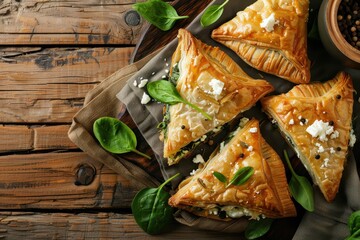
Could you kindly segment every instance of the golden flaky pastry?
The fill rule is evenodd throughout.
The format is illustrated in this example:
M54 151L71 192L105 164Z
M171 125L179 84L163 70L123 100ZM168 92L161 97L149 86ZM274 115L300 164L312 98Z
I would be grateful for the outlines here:
M217 47L208 46L192 36L192 34L186 30L180 29L178 33L178 46L172 57L171 69L170 76L172 81L176 81L176 87L181 96L188 101L200 108L212 117L212 120L207 119L201 114L185 104L179 103L175 105L171 105L166 111L164 119L169 120L166 128L163 132L164 144L164 157L168 159L169 165L176 163L182 158L187 150L181 149L192 142L201 139L204 135L218 127L232 120L240 113L250 108L262 97L273 90L272 85L266 81L253 79L246 74L232 59Z
M226 219L237 218L245 216L255 219L261 217L278 218L296 216L296 211L294 205L290 197L284 167L280 158L277 154L263 138L260 132L259 123L256 119L252 119L235 131L234 135L228 143L212 158L210 158L203 168L198 170L193 176L180 183L178 191L169 199L169 205L177 208L184 209L200 216L218 219ZM228 180L232 179L236 172L246 166L254 167L254 174L242 185L232 185L228 186L215 177L213 173L218 172L224 175Z
M351 139L353 102L353 87L351 77L344 72L340 72L335 78L324 83L305 84L296 86L287 93L276 96L267 97L261 100L263 108L268 115L276 121L281 131L292 146L314 181L320 188L327 201L332 201L335 197L339 187L345 162L349 144L352 145L355 139Z
M309 0L258 0L244 10L238 12L235 18L215 29L212 33L212 38L228 47L234 51L247 63L257 69L280 77L288 80L294 83L308 83L310 80L310 63L307 56L307 24Z

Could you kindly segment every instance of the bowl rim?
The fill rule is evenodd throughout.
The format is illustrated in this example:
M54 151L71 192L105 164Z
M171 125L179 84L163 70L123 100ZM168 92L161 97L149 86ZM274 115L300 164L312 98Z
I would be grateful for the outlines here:
M333 42L335 45L341 52L352 60L360 63L360 50L359 50L354 47L343 37L337 22L338 11L340 4L343 0L329 0L328 5L325 12L327 20L329 31L330 38L333 39Z

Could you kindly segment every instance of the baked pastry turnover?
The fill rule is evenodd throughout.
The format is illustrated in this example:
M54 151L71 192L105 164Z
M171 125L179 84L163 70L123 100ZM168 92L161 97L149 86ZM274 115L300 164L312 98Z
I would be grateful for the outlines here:
M256 80L250 77L227 55L218 48L207 45L194 37L186 30L180 29L178 33L178 46L172 57L170 76L170 80L175 84L178 91L183 98L200 108L211 116L211 120L207 119L202 115L185 104L180 103L166 107L164 119L165 125L162 135L164 143L164 157L168 159L169 166L176 163L190 151L192 147L186 146L207 137L206 134L214 130L235 118L240 113L250 108L262 97L273 90L272 85L264 80Z
M347 73L340 72L335 78L324 83L305 84L296 86L287 93L276 96L270 96L261 100L262 106L266 113L277 122L279 128L295 151L307 170L311 176L315 184L319 186L326 200L330 202L334 199L338 190L348 150L348 146L354 144L355 136L351 134L352 129L353 91L354 91L351 78Z
M234 51L247 63L257 69L280 77L288 80L294 83L308 83L310 80L310 64L307 55L307 25L309 2L308 0L259 0L254 3L243 10L238 12L236 17L220 26L212 32L212 38L228 47Z
M278 218L296 216L296 210L290 197L283 162L277 154L263 138L260 132L259 123L255 118L247 122L240 121L240 127L235 131L233 136L219 151L212 159L211 157L202 169L198 169L196 173L179 184L178 190L169 200L169 205L192 212L196 215L217 219L229 220L232 218L238 218L246 216L252 219L257 219L261 217ZM214 176L214 172L218 172L224 175L227 179L231 179L239 169L250 166L254 168L254 173L246 182L241 185L226 185Z

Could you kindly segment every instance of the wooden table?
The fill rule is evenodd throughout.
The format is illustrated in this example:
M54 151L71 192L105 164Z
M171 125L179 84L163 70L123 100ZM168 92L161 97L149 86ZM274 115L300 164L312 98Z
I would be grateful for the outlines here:
M187 0L174 3L179 13L185 12L191 17L178 24L172 33L162 33L146 24L130 6L137 1L115 0L98 1L94 0L73 1L67 0L2 0L0 4L0 138L0 239L104 239L108 238L121 239L133 238L138 239L168 239L172 238L215 239L239 239L239 234L228 234L200 231L176 224L173 231L166 234L154 237L144 233L134 222L130 209L131 198L118 187L123 184L118 175L107 167L92 159L80 150L68 138L67 133L74 115L83 105L85 95L105 78L126 65L145 56L174 37L177 28L186 26L210 1L193 1L190 5ZM157 35L156 44L152 36ZM148 34L142 37L146 29Z

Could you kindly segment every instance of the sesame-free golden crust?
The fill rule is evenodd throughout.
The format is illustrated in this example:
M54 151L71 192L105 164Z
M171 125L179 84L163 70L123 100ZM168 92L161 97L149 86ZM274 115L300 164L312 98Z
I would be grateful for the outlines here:
M212 120L205 119L204 116L199 113L185 104L181 103L169 106L170 119L164 139L164 157L168 159L169 165L177 163L180 160L172 158L181 148L198 139L218 126L221 126L235 118L238 114L250 108L262 97L273 90L272 85L266 81L249 77L232 59L217 47L213 47L205 44L198 40L188 30L180 29L178 33L178 45L176 50L173 55L170 75L175 64L178 65L180 75L176 87L178 91L183 98L199 107L212 117ZM223 89L219 95L212 94L213 89L208 83L214 79L218 80L224 83Z
M181 208L189 211L195 207L203 209L205 211L194 211L192 213L207 217L218 218L207 211L215 206L238 206L249 210L258 214L262 214L271 218L278 218L296 216L296 211L294 205L290 197L283 164L280 158L272 148L265 141L261 135L258 120L252 119L241 129L234 136L213 158L209 159L203 169L197 171L195 175L185 180L179 185L179 189L169 200L169 204L174 207ZM241 168L246 166L250 166L254 168L254 173L251 177L245 184L238 186L230 185L228 188L213 175L214 171L220 172L229 179ZM256 127L257 131L250 131Z
M238 12L236 17L220 26L212 32L212 38L228 47L234 51L247 63L257 69L280 77L288 80L294 83L308 83L310 80L310 62L307 56L307 24L309 0L259 0L243 10ZM268 31L261 27L261 22L272 14L274 14L276 21L273 31Z
M335 78L323 83L318 83L297 85L287 93L276 96L270 96L261 100L262 106L266 113L277 122L281 131L291 143L296 152L313 179L314 183L318 185L327 201L331 202L335 197L338 191L347 154L350 136L353 106L353 87L350 75L340 71ZM329 133L327 141L322 141L318 138L314 137L305 130L317 120L332 124L333 130L339 132L338 137L332 137Z

